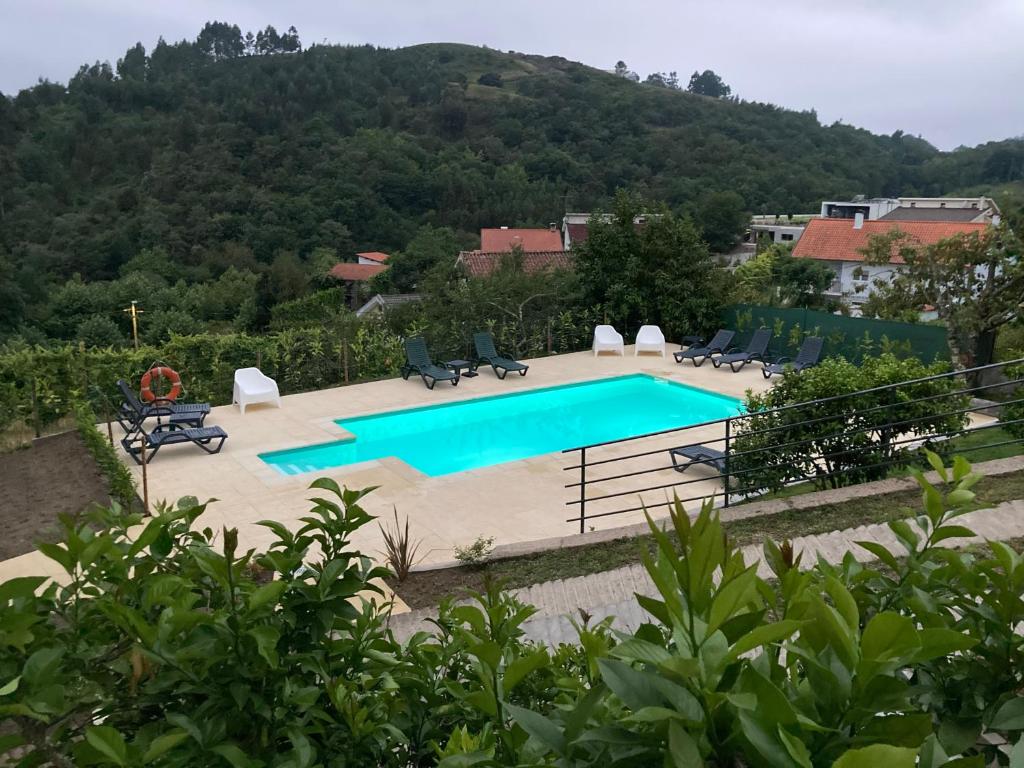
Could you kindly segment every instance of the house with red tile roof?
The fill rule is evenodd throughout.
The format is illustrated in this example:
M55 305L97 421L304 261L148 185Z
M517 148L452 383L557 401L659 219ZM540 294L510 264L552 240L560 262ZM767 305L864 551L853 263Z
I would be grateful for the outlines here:
M356 254L358 264L383 264L389 260L389 254L381 252L362 252Z
M523 270L528 274L535 274L548 271L568 270L573 268L572 254L562 250L525 252L521 254ZM456 264L463 267L470 277L488 277L501 265L501 260L510 256L510 251L501 252L463 251L458 256Z
M837 274L828 295L847 300L856 306L866 300L876 279L889 280L903 262L898 253L893 254L888 265L867 265L863 252L873 235L884 235L894 230L904 232L913 244L927 246L958 235L984 231L989 224L981 221L939 221L867 220L859 212L855 218L823 218L810 220L793 250L793 257L813 259L829 266Z
M481 244L480 251L490 253L508 252L517 247L526 252L550 252L563 250L561 234L556 225L552 224L547 228L512 228L506 227L481 229Z
M346 301L350 308L355 309L361 306L365 297L365 286L372 278L388 269L388 265L374 262L370 259L369 263L362 262L358 263L338 263L330 270L329 275L343 283L346 290Z

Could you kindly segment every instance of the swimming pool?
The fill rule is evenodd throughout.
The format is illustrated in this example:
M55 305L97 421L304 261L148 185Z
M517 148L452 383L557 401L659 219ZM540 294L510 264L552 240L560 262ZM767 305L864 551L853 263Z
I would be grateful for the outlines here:
M573 447L703 422L737 414L742 403L738 400L644 374L636 374L606 379L337 420L337 425L354 434L354 438L260 454L262 460L287 476L394 456L429 476L439 476L554 452Z

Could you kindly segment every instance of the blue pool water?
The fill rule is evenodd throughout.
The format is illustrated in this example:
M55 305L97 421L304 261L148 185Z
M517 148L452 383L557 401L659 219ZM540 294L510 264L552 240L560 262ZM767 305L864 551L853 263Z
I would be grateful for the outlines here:
M337 424L356 436L350 439L260 454L260 458L287 476L388 457L397 457L428 476L438 476L559 451L564 449L698 423L738 414L741 401L639 373L596 381L337 420Z

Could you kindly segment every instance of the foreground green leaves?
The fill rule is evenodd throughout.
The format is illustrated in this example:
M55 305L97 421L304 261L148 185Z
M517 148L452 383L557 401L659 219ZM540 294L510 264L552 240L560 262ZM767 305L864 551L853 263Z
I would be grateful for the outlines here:
M1005 543L959 552L940 545L970 533L959 521L977 478L962 459L949 468L934 460L945 484L935 487L920 477L923 513L913 521L892 524L901 550L870 545L878 565L859 563L851 553L839 564L805 566L789 544L764 543L765 568L745 561L707 505L692 520L677 503L665 529L650 522L658 549L645 561L657 594L637 598L651 618L629 635L582 617L576 643L552 649L528 642L523 634L535 611L492 586L469 601L443 606L432 630L396 643L379 608L378 569L351 546L352 535L372 518L359 506L366 493L318 479L312 510L295 532L275 522L263 523L277 538L266 552L239 551L237 532L195 528L205 508L189 498L147 520L114 507L84 520L63 519L63 536L43 550L67 572L61 586L26 577L0 584L0 751L19 749L14 765L151 766L527 766L774 766L859 768L1023 765L1022 637L1015 630L1024 619L1024 558Z

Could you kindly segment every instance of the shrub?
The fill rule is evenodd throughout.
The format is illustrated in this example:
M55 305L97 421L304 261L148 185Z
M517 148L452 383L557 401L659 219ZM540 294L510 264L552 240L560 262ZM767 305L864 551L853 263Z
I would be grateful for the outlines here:
M692 521L677 502L666 529L650 523L657 550L644 561L657 593L636 598L651 617L632 634L611 632L608 622L578 625L579 641L551 650L524 640L524 624L535 612L491 585L468 604L442 606L433 633L419 632L402 645L388 632L377 602L362 601L384 573L351 547L352 538L371 518L359 505L365 492L343 490L328 479L313 484L322 494L298 531L265 521L276 538L267 552L239 551L236 530L196 530L205 507L188 498L148 519L119 510L97 510L89 520L63 519L64 539L42 549L65 572L60 584L25 576L0 584L0 750L21 747L24 765L219 766L489 766L536 765L881 766L1006 764L997 744L1018 741L1023 726L1024 640L1016 631L1024 615L1024 557L998 541L967 551L947 550L942 542L971 533L958 520L972 502L976 477L961 457L950 470L929 455L944 483L934 487L919 474L925 509L915 520L889 524L903 551L865 543L880 563L803 564L788 544L764 546L773 579L764 580L724 534L716 512L707 504Z
M493 549L493 545L494 541L493 537L485 537L481 535L472 544L465 546L456 546L454 549L455 558L461 563L466 566L475 567L481 565L487 558Z
M122 462L106 436L102 434L96 426L98 419L86 403L78 403L75 408L75 420L78 433L107 481L111 499L115 500L126 510L131 510L138 500L134 478Z
M813 481L819 488L838 487L884 477L893 466L905 465L914 455L904 445L913 434L934 435L954 433L966 426L966 416L945 412L968 406L968 397L949 394L961 386L953 378L913 383L843 399L844 395L931 376L949 369L942 362L927 366L912 358L900 360L888 353L877 357L865 358L859 366L836 357L796 374L791 374L766 392L747 395L746 408L751 417L736 422L737 431L730 468L740 492L776 491L792 482ZM840 398L821 403L790 407L828 398ZM922 402L909 402L922 398L931 398Z

